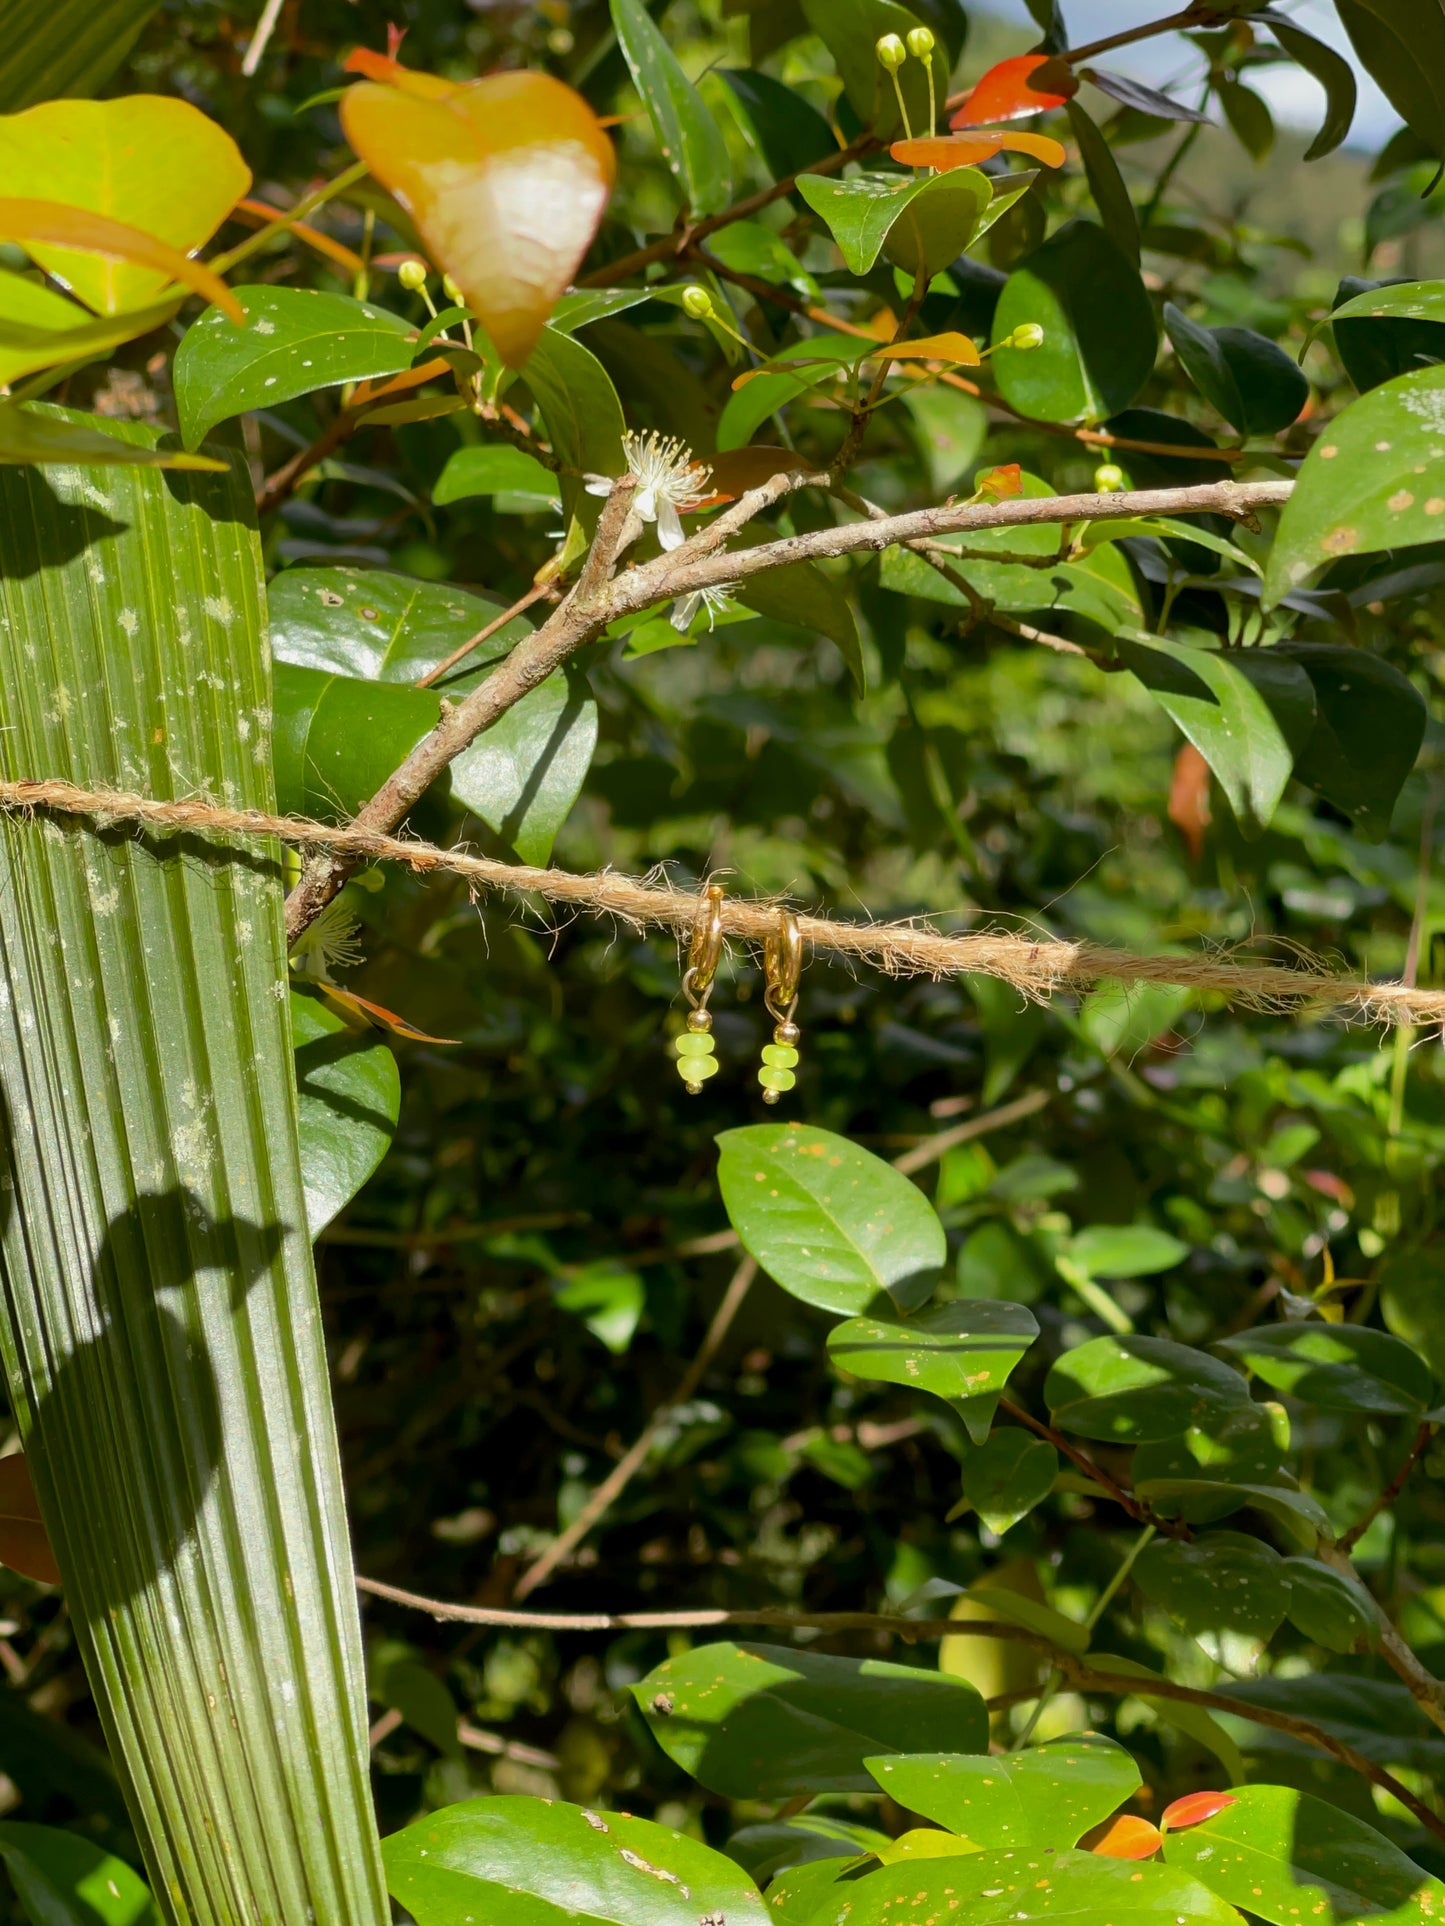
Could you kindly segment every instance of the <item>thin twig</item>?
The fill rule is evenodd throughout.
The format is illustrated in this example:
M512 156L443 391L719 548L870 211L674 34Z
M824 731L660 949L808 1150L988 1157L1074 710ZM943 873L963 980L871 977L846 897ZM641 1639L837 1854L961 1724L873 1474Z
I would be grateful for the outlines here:
M1100 1465L1055 1428L1034 1417L1024 1408L1006 1397L1000 1400L1000 1409L1050 1444L1063 1456L1068 1458L1091 1481L1099 1487L1134 1520L1166 1535L1177 1537L1188 1536L1188 1528L1179 1521L1160 1518L1121 1485Z
M255 75L273 33L281 11L283 0L267 0L242 63L242 73L247 79Z
M1375 1611L1380 1651L1396 1674L1407 1687L1423 1713L1440 1731L1445 1731L1445 1683L1430 1672L1412 1650L1378 1600L1365 1588ZM1359 1577L1348 1555L1342 1548L1321 1540L1316 1553L1322 1562L1352 1582Z
M1363 1517L1340 1538L1337 1549L1348 1555L1365 1535L1378 1517L1392 1508L1401 1495L1414 1469L1434 1437L1436 1425L1427 1421L1420 1424L1410 1448L1396 1472Z
M418 679L414 686L420 689L431 686L465 657L492 637L499 630L540 600L556 597L558 593L553 584L544 582L534 585L520 598L464 642L441 662Z

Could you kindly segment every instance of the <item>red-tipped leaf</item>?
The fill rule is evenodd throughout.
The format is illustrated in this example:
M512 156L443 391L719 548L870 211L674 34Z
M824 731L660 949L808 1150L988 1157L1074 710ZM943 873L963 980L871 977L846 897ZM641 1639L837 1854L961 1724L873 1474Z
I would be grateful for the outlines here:
M1067 67L1052 57L1038 53L1013 57L997 64L980 79L961 108L953 116L949 124L955 129L985 126L1013 120L1063 106L1078 91L1078 83Z
M1161 1830L1166 1831L1178 1831L1204 1823L1237 1802L1237 1794L1220 1791L1202 1791L1176 1800L1167 1807L1161 1817Z

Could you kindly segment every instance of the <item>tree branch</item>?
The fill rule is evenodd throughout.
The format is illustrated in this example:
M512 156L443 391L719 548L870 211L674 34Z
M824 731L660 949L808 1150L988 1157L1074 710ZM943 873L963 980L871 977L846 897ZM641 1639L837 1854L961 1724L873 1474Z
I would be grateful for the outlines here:
M1427 1421L1420 1424L1411 1446L1397 1471L1364 1516L1338 1540L1338 1549L1348 1555L1382 1513L1390 1509L1398 1499L1423 1453L1427 1450L1435 1432L1434 1423ZM1415 972L1407 966L1404 980L1412 980Z
M1445 1683L1429 1672L1402 1636L1392 1620L1367 1587L1362 1587L1374 1606L1381 1651L1387 1662L1406 1686L1425 1716L1441 1731L1445 1733ZM1347 1553L1339 1546L1321 1542L1317 1549L1318 1559L1342 1576L1358 1584L1359 1577Z

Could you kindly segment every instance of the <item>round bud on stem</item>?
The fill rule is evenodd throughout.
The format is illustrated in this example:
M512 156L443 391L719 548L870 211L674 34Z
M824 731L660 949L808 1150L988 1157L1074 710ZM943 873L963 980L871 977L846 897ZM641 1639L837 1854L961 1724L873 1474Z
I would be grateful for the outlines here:
M427 268L420 260L410 259L403 262L397 270L397 277L404 289L415 293L424 287L428 277Z
M456 305L465 305L463 292L451 276L448 274L443 276L443 290L449 301Z
M713 315L713 300L707 289L698 285L692 285L685 289L682 296L682 306L687 314L697 320L707 319Z
M1123 491L1126 486L1126 478L1122 469L1114 463L1103 463L1095 471L1094 480L1096 492L1111 493Z
M908 53L920 61L927 61L933 53L936 44L935 35L926 27L920 26L907 33L906 44Z
M1029 322L1018 325L1009 337L1006 345L1022 351L1030 351L1040 348L1045 340L1045 331L1041 325L1035 322Z
M883 36L876 42L876 55L881 65L890 73L896 74L905 63L908 57L908 51L899 35L892 33Z

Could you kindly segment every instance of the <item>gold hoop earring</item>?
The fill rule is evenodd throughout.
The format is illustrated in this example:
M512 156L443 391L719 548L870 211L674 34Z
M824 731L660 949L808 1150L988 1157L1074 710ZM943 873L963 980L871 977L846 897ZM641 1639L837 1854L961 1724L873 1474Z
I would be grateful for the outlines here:
M784 1093L795 1088L801 1031L793 1019L798 1001L802 946L796 918L789 910L779 910L777 930L765 943L765 1007L775 1023L772 1043L764 1045L758 1077L766 1104L776 1104Z
M722 911L724 892L721 886L711 884L704 893L691 939L689 962L682 986L691 1008L685 1030L674 1041L678 1071L690 1095L699 1094L705 1081L717 1074L720 1067L712 1038L712 1017L707 1006L723 948Z

